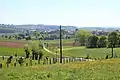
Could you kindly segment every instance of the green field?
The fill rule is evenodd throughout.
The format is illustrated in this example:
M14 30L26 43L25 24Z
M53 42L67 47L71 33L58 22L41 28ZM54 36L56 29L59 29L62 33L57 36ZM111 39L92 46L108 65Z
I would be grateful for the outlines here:
M104 59L107 54L111 54L111 48L98 48L88 49L84 47L72 47L70 48L64 48L63 50L63 54L68 56L81 57L86 57L86 56L88 53L90 57L96 57L99 58L97 57L101 58L102 57L103 58L104 56ZM114 51L115 54L118 55L120 54L120 48L115 48Z
M83 47L79 47L67 46L63 46L63 56L78 57L86 57L88 53L90 57L95 58L93 57L98 58L105 58L107 54L111 54L111 48L96 48L90 49ZM24 48L25 47L21 48L17 48L5 47L0 47L0 56L10 55L14 55L16 53L19 55L23 55L24 56L25 55ZM58 51L57 52L58 55L59 53L59 48L56 48L56 46L54 50L54 47L49 47L48 48L48 49L54 52ZM44 52L44 56L54 56L56 55L47 52L43 50ZM115 48L114 51L115 54L118 55L120 54L120 48ZM57 43L58 40L49 40L49 42L48 40L49 44ZM27 41L20 40L22 41L13 41L16 42L24 42L28 43L29 42L30 44L31 41L25 42ZM67 43L67 40L62 40L65 42L62 44ZM72 42L71 38L69 41L68 39L68 42ZM34 41L38 44L40 42L38 41ZM41 42L45 42L47 41L43 41ZM6 41L8 41L7 39Z
M20 55L24 55L25 54L24 49L25 48L16 48L4 47L0 47L0 56L7 56L16 54Z
M90 57L93 58L105 58L107 54L111 55L111 48L95 48L89 49L85 47L80 47L82 46L78 47L64 46L63 47L63 55L65 56L78 57L85 57L89 54ZM114 48L114 54L120 56L120 48ZM55 47L55 49L52 47L49 48L49 49L54 52L58 51L56 52L59 53L59 49L57 47L57 51Z
M0 46L0 56L8 56L16 54L21 56L25 56L24 47L24 46L20 48L10 47ZM15 42L20 43L24 44L22 43L27 44L28 43L29 45L32 41L16 40L11 41L13 40L0 40L2 42ZM44 50L43 51L44 55L43 53L44 57L47 56L52 57L56 55L49 53ZM34 41L38 44L39 41ZM31 47L31 45L28 46ZM32 55L32 54L31 53L31 55Z
M6 68L0 69L0 79L3 80L119 80L120 78L120 59L111 59L109 60L101 60L90 62L79 62L67 64L60 64L48 65L38 66L22 67L10 68Z
M15 67L14 68L14 63L16 63L16 59L14 58L10 64L9 68L6 67L6 63L7 59L6 57L5 60L1 60L4 58L0 58L0 63L2 63L2 69L0 69L0 79L3 80L119 80L120 78L120 59L112 59L104 60L105 58L108 53L109 54L111 54L111 48L95 48L87 49L89 48L78 46L80 47L70 46L63 46L63 58L64 56L75 57L86 57L89 53L90 58L104 58L104 59L90 62L89 61L87 62L81 61L83 62L78 61L73 63L72 62L64 64L58 64L60 63L55 64L51 64L47 65L48 64L43 65L44 59L47 56L52 57L56 57L56 55L43 50L43 59L42 59L40 64L39 65L37 60L32 60L32 66L29 65L27 68L26 63L30 63L30 59L24 59L24 62L22 68L17 62L17 66ZM6 47L0 46L0 56L13 55L16 53L19 54L17 55L25 56L24 47L18 48ZM22 43L26 44L27 43L29 44L29 48L31 48L31 42L33 41L27 41L27 42L23 40L18 41L14 40L14 41L5 40L1 40L1 41L14 42ZM51 40L47 41L42 41L42 43L57 44L59 45L59 40ZM58 51L57 52L57 54L59 54L59 47L54 46L50 47L46 47L49 49L54 52ZM120 48L114 48L114 54L118 55L120 58ZM74 41L71 39L69 40L63 40L63 44L71 43ZM35 40L34 42L36 45L39 44L39 41ZM29 54L32 55L32 54L33 53Z
M43 42L50 44L59 44L59 39L55 40L43 40ZM63 39L62 42L63 44L68 43L73 43L74 41L74 39Z

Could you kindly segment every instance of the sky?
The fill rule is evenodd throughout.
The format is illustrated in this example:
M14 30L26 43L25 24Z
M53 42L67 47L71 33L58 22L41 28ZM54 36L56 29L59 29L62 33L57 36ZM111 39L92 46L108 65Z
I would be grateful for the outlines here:
M38 24L55 25L65 25L83 27L120 27L120 0L0 0L0 24Z

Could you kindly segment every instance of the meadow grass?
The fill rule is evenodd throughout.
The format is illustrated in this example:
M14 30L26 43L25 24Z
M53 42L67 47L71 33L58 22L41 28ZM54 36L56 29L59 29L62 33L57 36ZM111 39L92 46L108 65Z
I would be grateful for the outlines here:
M82 46L78 47L68 46L63 46L63 56L78 57L86 57L88 53L90 57L95 58L93 57L100 58L105 58L107 54L111 54L111 48L93 48L89 49L85 47L80 47ZM24 48L18 48L4 47L0 47L0 54L1 56L8 55L14 55L16 53L19 55L25 55ZM49 47L47 48L54 52L58 51L57 52L58 55L59 53L59 48L56 47L54 50L53 47ZM43 50L44 54L44 56L51 56L52 57L56 55L47 52ZM114 48L114 54L115 52L118 56L120 53L120 48ZM47 41L50 43L54 43L55 41L55 43L59 40L51 40ZM73 40L71 39L67 40L64 41L63 39L64 42L70 42ZM37 40L34 41L36 44L39 44L39 41ZM32 41L28 41L28 43L31 43ZM23 41L18 41L21 42ZM44 42L43 40L42 42Z
M95 48L89 49L85 47L72 47L70 48L65 48L63 49L63 53L66 57L66 54L68 56L81 57L86 57L87 55L88 54L90 55L88 56L95 58L93 57L100 58L105 58L107 54L111 54L111 48ZM116 55L120 55L120 48L114 48L114 52Z
M0 46L0 56L8 56L16 54L20 56L25 56L24 47L24 46L20 48L10 47ZM26 44L30 45L28 46L31 50L31 45L32 47L31 43L34 41L30 40L29 41L21 40L12 40L14 41L10 40L0 40L2 43L3 41L6 42L4 41L9 42L17 42ZM43 50L43 54L45 58L45 56L54 57L55 55L47 52ZM34 40L35 44L38 45L39 43L39 41L38 40ZM32 55L32 54L33 53L29 54Z
M17 48L5 47L0 47L0 56L7 56L16 54L20 55L24 55L25 54L24 49L25 48Z
M28 43L28 41L26 40L18 40L12 39L14 40L10 39L0 39L0 42L13 42L24 43Z
M0 79L5 80L119 80L120 78L120 59L109 59L107 60L100 60L89 62L78 62L66 64L61 64L45 65L40 65L25 67L8 68L6 68L0 69Z
M59 44L60 43L59 39L55 39L57 40L41 40L45 43L52 44ZM63 44L68 43L73 43L74 42L74 38L72 39L62 39L62 42Z

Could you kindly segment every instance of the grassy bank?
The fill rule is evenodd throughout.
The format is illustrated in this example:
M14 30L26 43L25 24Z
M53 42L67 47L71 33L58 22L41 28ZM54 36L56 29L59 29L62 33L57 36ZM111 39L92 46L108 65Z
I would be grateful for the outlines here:
M119 80L120 78L120 59L112 59L110 60L101 60L90 62L81 62L66 64L61 64L49 65L39 66L25 67L8 68L1 69L0 72L0 79L5 80L5 79L14 80Z

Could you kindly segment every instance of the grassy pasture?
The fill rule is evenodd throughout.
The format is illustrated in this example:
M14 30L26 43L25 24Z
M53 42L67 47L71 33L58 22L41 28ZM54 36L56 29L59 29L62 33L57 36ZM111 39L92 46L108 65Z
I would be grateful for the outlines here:
M46 65L42 65L44 66L39 65L27 67L23 67L9 68L5 68L0 70L0 79L5 80L119 80L120 78L120 59L109 59L111 60L107 59L109 60L101 60L90 62L79 62L66 64L62 64Z
M31 47L31 43L32 41L16 40L11 41L13 40L0 40L0 42L6 42L15 43L13 42L18 43L20 43L17 45L22 44L23 44L23 47L18 47L20 48L14 47L9 46L11 45L7 46L6 45L4 46L0 46L0 56L7 56L16 54L16 53L21 56L25 56L24 47L25 44L29 44L29 47ZM56 55L52 54L51 54L43 50L44 56L47 56L52 57ZM39 41L34 41L38 44ZM12 46L13 46L13 45L12 44ZM32 55L32 54L31 53L31 55Z
M43 42L50 44L59 44L59 39L55 40L43 40ZM74 41L74 39L63 39L62 42L63 44L68 43L73 43Z
M88 53L90 57L91 57L102 58L100 57L105 58L106 54L111 54L111 48L98 48L88 49L84 47L79 47L67 46L63 46L63 55L66 56L81 57L86 57L86 56ZM18 48L6 47L0 46L0 54L1 56L6 55L12 55L16 53L19 55L25 55L24 48L25 47ZM53 47L49 47L47 48L54 52L58 51L57 52L58 55L59 53L59 48L56 47L54 50ZM43 50L44 52L44 56L51 56L51 57L56 55L47 52ZM51 44L59 42L59 40L49 40L48 42ZM119 54L120 54L120 48L115 48L114 51L114 53ZM28 43L32 42L30 41L26 42L26 41L21 41L23 40L19 41L12 41L15 42L19 42L17 43L21 42L19 43L23 42L25 45L25 42ZM72 42L72 39L68 40L63 40L64 43L63 44L68 42ZM38 44L40 42L36 40L35 42ZM44 42L46 41L41 41Z
M88 49L84 47L72 47L70 48L64 48L63 50L63 54L68 56L81 57L86 57L87 54L89 54L89 56L95 58L93 57L100 58L106 58L104 57L108 54L111 54L111 48L98 48ZM120 48L116 48L115 47L114 52L116 55L120 55Z

